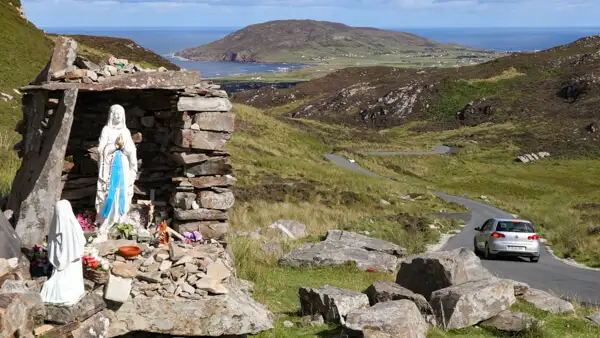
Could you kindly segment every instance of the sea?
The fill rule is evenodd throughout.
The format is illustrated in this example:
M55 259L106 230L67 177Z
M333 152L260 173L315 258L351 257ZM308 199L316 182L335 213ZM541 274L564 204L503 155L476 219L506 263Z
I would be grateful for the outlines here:
M306 66L301 64L277 63L273 64L255 63L218 62L202 62L185 60L174 56L175 52L182 49L197 46L217 40L242 27L196 28L174 28L170 27L138 28L95 28L91 27L75 28L48 27L43 29L49 33L98 35L128 38L145 47L165 57L182 68L201 71L203 78L217 78L238 75L288 71ZM583 37L600 34L600 27L570 28L423 28L404 28L380 27L384 29L407 32L445 43L454 43L465 46L501 51L538 51L569 43Z

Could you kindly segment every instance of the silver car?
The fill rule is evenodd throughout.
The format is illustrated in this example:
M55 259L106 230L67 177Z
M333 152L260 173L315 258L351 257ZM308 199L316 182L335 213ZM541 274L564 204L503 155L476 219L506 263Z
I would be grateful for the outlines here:
M475 253L482 253L486 259L490 259L497 255L529 257L531 262L538 262L540 255L540 247L539 236L536 234L532 223L526 220L510 219L493 218L488 220L480 227L475 228L476 232L474 240L474 247Z

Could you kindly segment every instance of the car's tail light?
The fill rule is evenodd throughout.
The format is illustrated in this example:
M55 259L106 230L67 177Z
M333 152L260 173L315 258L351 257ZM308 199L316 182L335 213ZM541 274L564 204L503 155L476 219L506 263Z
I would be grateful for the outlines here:
M533 234L535 235L528 236L528 240L539 240L539 236L537 234Z
M504 238L505 236L506 235L497 232L493 232L491 236L495 238Z

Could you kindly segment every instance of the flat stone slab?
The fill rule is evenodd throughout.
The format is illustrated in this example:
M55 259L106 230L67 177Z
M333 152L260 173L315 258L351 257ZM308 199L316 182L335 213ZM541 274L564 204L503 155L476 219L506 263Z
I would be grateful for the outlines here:
M348 246L340 242L334 241L323 241L315 243L307 243L300 247L290 252L279 260L279 264L283 266L300 267L312 267L342 265L349 263L355 263L357 268L364 271L371 268L384 272L393 273L396 269L398 265L398 258L392 255L375 251L370 251L360 248Z
M521 297L528 303L541 310L556 314L561 313L571 314L575 312L574 306L569 302L561 299L552 295L547 292L541 290L535 289L531 289Z
M136 89L166 89L179 90L199 83L201 80L199 71L188 71L144 72L140 72L132 74L121 75L108 77L104 82L88 84L84 83L68 83L58 82L27 86L20 88L20 91L44 90L55 91L77 88L81 91L106 91Z
M352 311L369 307L369 301L366 295L358 292L327 285L321 288L309 288L303 287L299 289L299 294L301 310L301 315L314 315L318 314L322 315L325 321L337 324L345 324L346 315Z
M329 230L327 233L326 241L335 241L343 243L349 246L362 248L369 251L375 251L385 253L399 257L405 256L407 250L393 243L386 241L369 237L367 236L352 232L340 230Z
M536 318L528 314L520 312L513 312L506 310L501 312L497 315L487 320L480 323L478 326L495 328L496 329L507 332L520 332L524 331L528 329L537 322Z
M364 337L390 337L425 338L429 327L421 315L416 305L412 302L408 300L397 300L377 304L370 308L356 310L349 313L344 327L356 332L363 332ZM381 335L370 335L373 331Z
M432 293L430 303L436 316L437 322L439 325L447 329L458 329L472 326L480 322L491 318L503 311L507 309L516 302L513 285L510 281L494 278L464 283L439 290Z
M215 296L207 296L193 301L168 299L136 298L125 303L115 312L109 311L110 324L108 337L114 337L137 331L178 336L232 336L253 335L273 328L273 315L262 305L243 292L233 291L227 294Z
M93 292L88 292L78 303L73 306L67 307L50 305L46 305L46 321L59 324L66 324L77 321L83 321L106 308L106 303L101 295L99 295Z

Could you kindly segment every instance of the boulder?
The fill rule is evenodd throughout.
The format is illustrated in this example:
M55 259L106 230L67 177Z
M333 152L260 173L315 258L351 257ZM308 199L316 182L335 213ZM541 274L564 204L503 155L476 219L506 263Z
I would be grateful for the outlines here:
M520 332L524 331L528 329L537 323L536 318L528 314L520 312L513 312L505 310L493 317L480 323L479 326L492 328L503 331L510 332Z
M266 231L266 236L273 238L278 238L299 239L307 236L306 227L304 224L295 221L289 220L279 220L269 226Z
M377 304L370 308L358 309L353 311L348 314L344 326L351 331L362 332L364 336L373 336L371 332L377 332L396 338L424 338L427 336L428 326L415 304L408 300L396 300ZM370 333L363 332L366 328Z
M113 266L111 272L116 276L117 276L125 278L134 278L137 276L138 272L137 267L131 263L119 262L118 261L113 263Z
M369 308L369 301L367 296L361 293L332 286L326 285L321 288L313 288L301 287L299 290L300 305L301 307L300 311L303 316L321 314L325 321L337 324L344 324L348 313L358 309Z
M108 318L108 312L104 310L92 316L79 324L79 326L70 333L73 338L102 338L107 336L109 329L110 322Z
M31 299L25 299L24 294L14 293L4 293L0 295L0 337L31 337L35 327L35 322L34 318L36 310L39 306L43 307L43 303L38 293L37 296L37 304L32 303Z
M397 276L396 282L400 285L414 292L422 295L427 299L431 298L431 293L438 290L468 282L493 277L489 271L482 266L480 260L471 250L465 248L453 249L455 250L431 252L426 254L410 256L401 263Z
M124 335L130 332L142 331L150 333L164 334L178 336L234 336L253 335L273 328L273 315L263 306L246 294L236 291L223 295L204 297L193 300L177 300L161 298L157 299L140 297L129 301L114 311L109 311L110 324L108 337L112 337Z
M229 175L232 171L232 167L230 159L227 157L215 157L203 162L198 164L190 165L185 165L185 173L188 174L198 176Z
M600 326L600 312L598 312L592 315L584 317L593 324L597 326Z
M279 264L283 266L300 267L333 266L354 263L359 270L365 271L369 269L374 269L385 272L392 273L396 270L398 263L398 258L388 254L375 251L369 251L361 248L351 247L336 241L324 241L316 243L307 243L287 254L279 260Z
M527 302L531 304L535 307L541 310L556 314L561 313L571 314L575 312L574 306L569 302L561 299L557 297L553 296L547 292L540 290L535 289L531 289L521 297Z
M51 305L46 305L46 309L47 313L46 317L46 321L59 324L67 324L76 321L83 321L106 308L106 303L101 295L94 292L89 292L76 304L70 307L66 307Z
M514 291L513 284L505 280L492 278L469 282L458 285L448 287L440 290L434 291L431 295L430 303L436 316L437 322L439 325L447 329L457 329L469 327L494 316L507 309L516 302Z
M530 288L528 284L522 282L511 280L506 280L512 283L514 288L515 294L515 296L519 297L524 295L529 292Z
M399 257L405 256L407 250L393 243L369 237L357 233L339 230L329 230L327 233L326 241L330 241L340 242L348 246L360 248L370 251L385 253Z
M415 303L421 313L427 316L433 314L432 308L425 298L421 294L416 294L392 281L384 280L374 282L369 288L367 288L364 292L368 297L371 306L380 303L399 300L409 300Z

